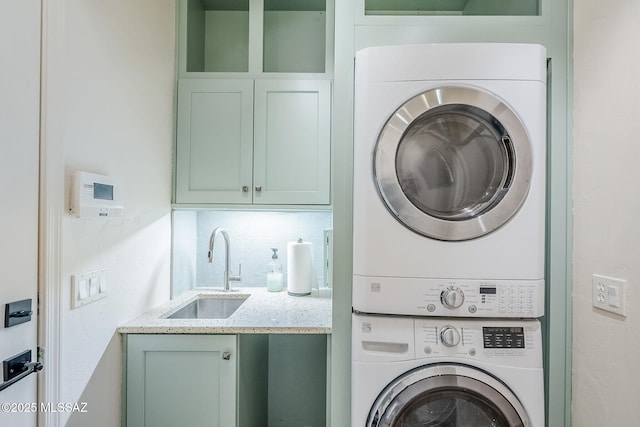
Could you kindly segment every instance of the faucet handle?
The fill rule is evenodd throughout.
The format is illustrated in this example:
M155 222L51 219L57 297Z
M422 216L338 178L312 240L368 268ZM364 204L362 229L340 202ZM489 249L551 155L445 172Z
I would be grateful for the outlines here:
M228 280L230 281L234 281L238 282L241 281L242 277L241 276L241 264L239 264L239 268L238 275L236 276L230 274Z

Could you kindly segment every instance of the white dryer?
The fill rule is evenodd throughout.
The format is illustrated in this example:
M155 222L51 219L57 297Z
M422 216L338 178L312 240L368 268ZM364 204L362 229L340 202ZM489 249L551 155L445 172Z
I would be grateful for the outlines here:
M465 427L545 427L542 355L540 323L536 320L521 320L449 319L430 317L413 318L409 317L353 315L352 382L352 427L389 427L412 426Z
M357 52L355 70L353 253L353 309L359 312L443 316L504 317L538 317L544 314L546 98L546 52L543 46L530 44L432 44L373 47Z

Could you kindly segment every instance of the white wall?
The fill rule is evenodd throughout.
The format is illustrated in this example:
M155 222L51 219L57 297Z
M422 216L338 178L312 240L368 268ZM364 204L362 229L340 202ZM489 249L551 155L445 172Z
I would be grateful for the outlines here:
M574 234L573 405L573 425L582 427L597 426L638 426L640 407L638 403L638 380L640 376L640 307L639 300L640 270L640 166L640 143L637 130L640 113L640 57L638 46L640 15L640 2L629 0L614 0L606 2L592 0L574 2L574 209ZM591 273L603 274L628 280L628 316L624 318L591 309Z
M115 327L169 298L171 223L170 219L171 163L173 136L174 42L175 11L173 0L66 0L65 5L65 67L63 127L65 173L81 170L118 177L124 184L124 216L119 219L78 219L65 214L62 225L63 280L62 285L60 394L61 402L87 402L87 414L61 414L63 426L120 426L121 346ZM76 309L70 309L70 275L104 267L108 269L110 294L107 298Z

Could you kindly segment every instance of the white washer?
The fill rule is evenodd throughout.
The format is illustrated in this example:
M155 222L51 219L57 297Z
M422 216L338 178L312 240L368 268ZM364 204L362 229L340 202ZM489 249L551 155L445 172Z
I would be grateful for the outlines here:
M353 271L353 308L360 312L417 315L495 317L538 317L544 314L546 90L546 52L543 46L530 44L433 44L373 47L356 53L354 146Z
M492 319L450 319L430 317L373 316L353 314L352 382L352 427L444 426L449 427L545 427L542 355L540 323L536 320Z

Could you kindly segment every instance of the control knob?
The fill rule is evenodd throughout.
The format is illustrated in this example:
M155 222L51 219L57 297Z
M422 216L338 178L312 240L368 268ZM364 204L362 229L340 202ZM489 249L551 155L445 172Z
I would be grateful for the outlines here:
M456 328L449 325L447 325L441 328L440 334L441 342L447 347L453 347L459 344L460 340L460 335Z
M464 294L462 290L458 287L450 286L442 291L440 297L442 303L446 308L453 309L458 308L463 305L464 299Z

